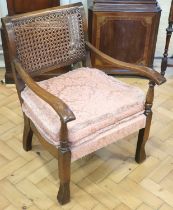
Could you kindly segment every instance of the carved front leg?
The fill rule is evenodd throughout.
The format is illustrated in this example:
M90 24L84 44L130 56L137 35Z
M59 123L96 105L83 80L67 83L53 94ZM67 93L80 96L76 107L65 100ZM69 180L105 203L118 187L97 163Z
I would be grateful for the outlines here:
M57 197L58 200L61 205L68 203L70 200L70 176L71 170L70 172L71 160L71 153L68 142L68 136L67 125L62 123L61 127L60 142L60 146L58 150L58 163L59 173L60 185Z
M60 147L59 151L58 160L59 173L60 183L59 191L57 197L58 200L61 205L68 203L70 200L70 174L71 156L71 151L67 149L66 150L62 150Z
M152 108L154 96L154 89L155 83L151 81L149 83L149 87L146 99L145 110L146 120L146 124L145 128L141 129L139 132L137 146L136 150L136 154L135 159L137 163L142 163L146 158L145 145L148 139L149 135L150 129L152 118Z

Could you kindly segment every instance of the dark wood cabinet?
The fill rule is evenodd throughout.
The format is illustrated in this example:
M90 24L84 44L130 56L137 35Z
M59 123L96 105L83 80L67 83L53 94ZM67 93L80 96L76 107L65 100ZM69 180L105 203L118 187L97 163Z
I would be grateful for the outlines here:
M154 0L110 0L106 1L100 0L94 0L93 5L89 9L89 38L93 45L105 53L119 60L137 64L144 65L152 67L153 63L156 43L159 23L160 19L161 10L156 1ZM104 63L100 60L93 56L92 57L92 62L95 67L104 69L115 68L108 64Z
M59 0L7 0L8 15L21 14L21 13L30 12L36 10L43 9L55 6L59 6L60 4ZM5 77L5 82L8 83L12 83L14 82L12 72L11 63L10 65L9 50L7 44L7 43L3 28L1 28L2 45L4 53L5 66L6 70ZM54 72L51 73L54 74Z

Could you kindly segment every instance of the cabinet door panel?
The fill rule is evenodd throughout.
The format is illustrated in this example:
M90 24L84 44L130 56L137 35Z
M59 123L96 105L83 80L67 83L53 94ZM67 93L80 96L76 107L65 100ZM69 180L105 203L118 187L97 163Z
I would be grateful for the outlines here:
M100 45L100 50L113 57L120 60L133 63L139 63L143 61L144 59L145 43L147 42L146 37L147 31L147 27L141 21L125 20L114 20L110 18L106 18L104 22L100 27L100 33L102 37L100 40L99 47Z
M36 10L43 9L50 7L57 6L59 5L59 0L7 0L7 2L9 14L10 15L18 14L32 11Z
M160 12L126 12L102 12L100 11L98 12L90 10L89 13L89 26L90 40L98 49L116 59L127 62L132 63L149 66L152 66L153 64L154 55L156 42L158 28L160 16ZM110 64L107 64L92 55L92 62L95 67L104 69L105 68L112 68Z

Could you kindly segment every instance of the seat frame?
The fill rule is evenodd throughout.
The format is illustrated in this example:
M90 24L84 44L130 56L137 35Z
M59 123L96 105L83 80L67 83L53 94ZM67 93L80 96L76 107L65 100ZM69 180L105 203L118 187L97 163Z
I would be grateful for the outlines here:
M115 59L107 55L95 48L92 44L88 42L87 27L87 22L84 13L83 7L81 3L71 4L72 5L56 7L15 16L2 18L2 22L8 42L8 46L10 50L10 57L15 81L17 90L21 105L23 102L21 96L21 91L27 86L37 95L51 106L56 112L59 116L61 121L60 136L60 145L58 149L53 146L46 141L41 135L37 129L32 121L23 113L24 117L23 145L24 151L30 151L32 148L32 139L33 133L36 135L42 145L54 156L58 159L60 185L58 193L57 198L60 204L67 204L70 200L70 176L71 156L71 152L68 139L68 130L67 126L68 122L75 120L75 116L68 106L60 99L56 97L42 88L36 83L32 77L34 75L29 75L22 66L16 55L15 41L13 29L11 28L12 20L19 17L28 16L32 16L33 14L40 15L43 13L59 9L76 7L81 9L81 11L83 18L84 29L86 50L86 55L85 59L79 61L84 66L91 67L90 53L94 53L97 57L120 69L124 69L129 70L133 72L140 77L144 77L149 79L149 86L146 98L145 109L146 120L146 124L145 128L139 130L138 141L137 143L135 159L137 163L142 163L146 159L145 146L149 136L150 127L152 118L152 108L154 96L154 88L155 84L160 85L166 81L164 77L162 76L156 71L147 67L126 63ZM122 71L122 75L127 76L126 72ZM53 68L56 69L63 66L54 66ZM49 72L53 67L45 69ZM115 69L112 74L116 74ZM120 71L118 71L119 76L120 75Z

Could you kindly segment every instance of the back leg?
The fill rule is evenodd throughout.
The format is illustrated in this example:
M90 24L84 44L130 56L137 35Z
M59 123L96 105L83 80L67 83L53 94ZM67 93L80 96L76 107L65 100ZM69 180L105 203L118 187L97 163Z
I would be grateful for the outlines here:
M23 147L25 151L30 151L32 148L32 140L33 132L30 126L30 121L28 117L24 114L24 124L23 139Z

